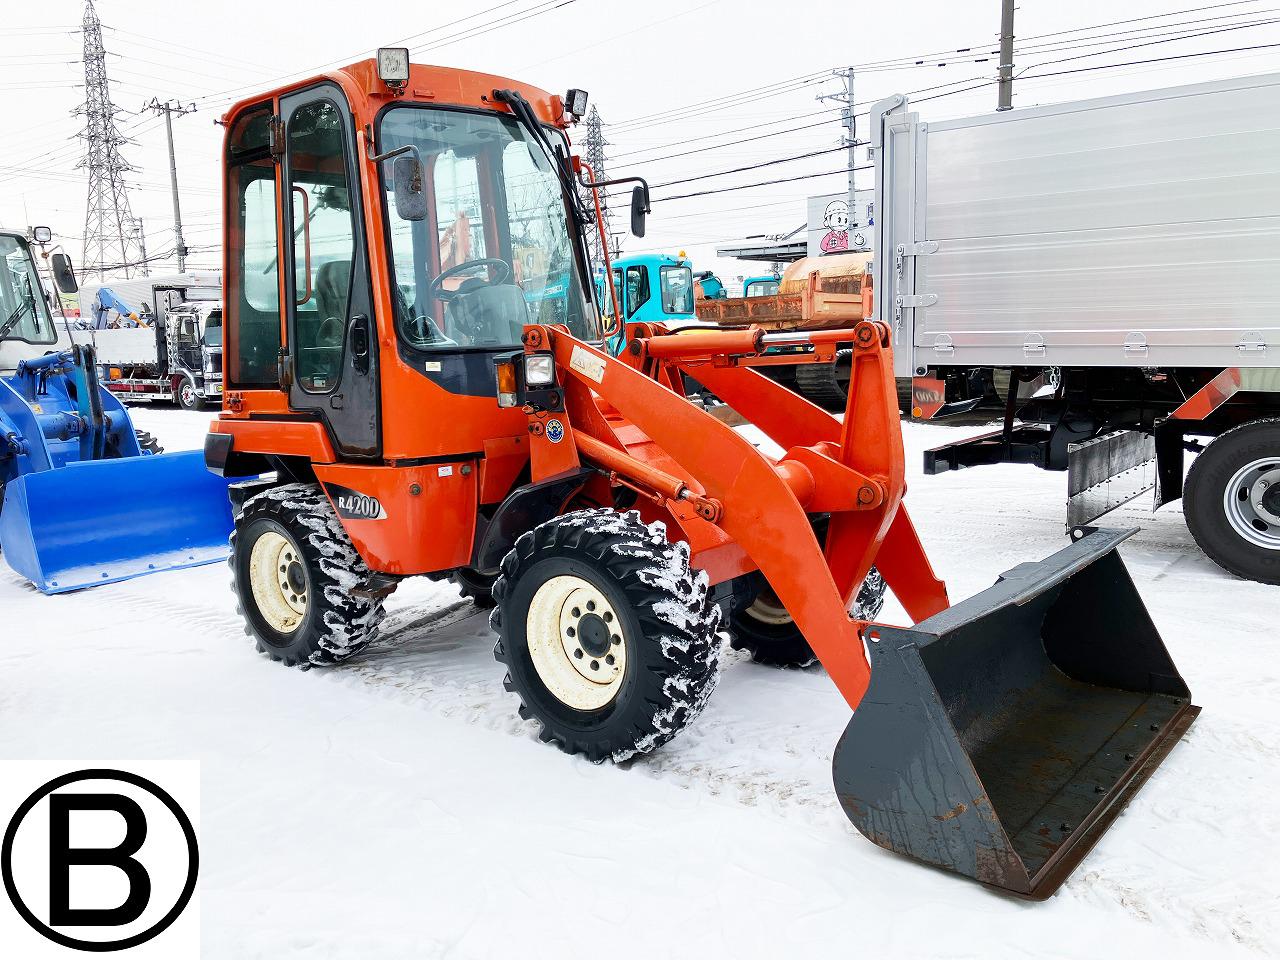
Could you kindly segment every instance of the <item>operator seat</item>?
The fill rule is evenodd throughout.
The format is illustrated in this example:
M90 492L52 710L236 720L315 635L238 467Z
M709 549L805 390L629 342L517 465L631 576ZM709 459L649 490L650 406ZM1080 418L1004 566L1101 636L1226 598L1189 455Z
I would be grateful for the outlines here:
M346 326L347 303L352 271L352 263L348 260L336 260L324 263L317 270L314 293L319 314L318 321L324 329L326 319L336 318L337 323L327 325L325 342L316 342L316 346L340 346ZM328 332L336 327L338 332L336 342Z

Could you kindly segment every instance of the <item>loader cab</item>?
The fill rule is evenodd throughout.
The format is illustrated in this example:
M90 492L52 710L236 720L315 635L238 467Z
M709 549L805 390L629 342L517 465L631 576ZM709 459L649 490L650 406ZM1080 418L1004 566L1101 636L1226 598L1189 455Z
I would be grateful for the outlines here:
M0 371L13 371L21 360L35 358L52 349L57 340L57 333L36 262L26 237L15 232L0 231Z
M541 136L494 95L515 84L493 76L411 65L413 81L394 89L378 78L374 61L367 61L232 108L226 121L225 416L315 421L340 459L413 458L477 449L476 434L517 433L516 418L497 408L493 356L517 348L526 323L562 324L587 341L601 338L577 206L557 165L570 153L561 98L521 86Z

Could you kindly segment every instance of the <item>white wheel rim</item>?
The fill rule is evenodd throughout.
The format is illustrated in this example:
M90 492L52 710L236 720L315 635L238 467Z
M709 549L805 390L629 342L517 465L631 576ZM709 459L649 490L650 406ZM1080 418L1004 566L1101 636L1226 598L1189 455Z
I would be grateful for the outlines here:
M185 405L190 405L193 403L195 396L195 388L188 382L184 382L181 391L182 399Z
M743 611L750 617L760 622L771 625L784 625L793 623L793 619L777 599L773 596L771 591L762 590L748 607Z
M260 535L253 545L250 557L250 582L254 601L261 615L272 629L281 634L290 634L297 629L307 613L309 582L298 550L291 540L277 532L270 530Z
M572 575L561 575L546 581L534 593L526 619L526 641L533 666L548 691L563 704L577 710L597 710L611 703L619 692L626 673L626 635L617 613L603 593L589 581Z
M1224 489L1224 511L1233 530L1244 540L1263 549L1280 551L1280 515L1276 508L1277 487L1280 483L1280 458L1270 457L1251 462L1236 472Z

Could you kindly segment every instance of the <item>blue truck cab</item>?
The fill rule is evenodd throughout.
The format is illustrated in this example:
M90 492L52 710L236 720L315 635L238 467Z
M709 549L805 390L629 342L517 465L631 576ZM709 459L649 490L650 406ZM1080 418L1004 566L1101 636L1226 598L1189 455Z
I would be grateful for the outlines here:
M778 295L781 278L774 274L746 277L743 283L743 296L746 298Z
M625 346L625 324L629 322L658 322L678 326L696 322L695 307L694 278L690 261L682 256L644 255L619 259L612 264L614 282L621 318L618 328L608 339L609 350L616 357ZM605 278L601 276L598 281L601 307L604 315L606 329L614 328L613 315L614 307Z

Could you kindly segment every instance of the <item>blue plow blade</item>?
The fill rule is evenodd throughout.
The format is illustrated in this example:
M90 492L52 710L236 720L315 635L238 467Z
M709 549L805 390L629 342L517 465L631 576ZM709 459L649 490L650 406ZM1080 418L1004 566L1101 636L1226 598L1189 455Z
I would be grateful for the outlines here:
M46 595L120 581L152 573L221 561L229 555L228 539L234 523L227 489L230 482L207 471L202 450L72 463L62 468L27 474L7 484L0 519L0 550L6 563Z

